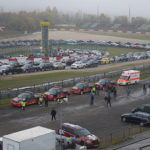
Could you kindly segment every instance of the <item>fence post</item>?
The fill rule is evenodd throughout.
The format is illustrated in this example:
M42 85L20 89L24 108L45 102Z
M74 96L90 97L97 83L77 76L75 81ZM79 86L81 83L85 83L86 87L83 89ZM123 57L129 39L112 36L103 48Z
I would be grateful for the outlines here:
M112 132L110 135L111 145L112 143Z
M63 79L62 81L62 89L63 87Z
M0 90L0 100L2 96L1 92L1 88Z
M35 83L34 85L34 89L33 90L35 94Z

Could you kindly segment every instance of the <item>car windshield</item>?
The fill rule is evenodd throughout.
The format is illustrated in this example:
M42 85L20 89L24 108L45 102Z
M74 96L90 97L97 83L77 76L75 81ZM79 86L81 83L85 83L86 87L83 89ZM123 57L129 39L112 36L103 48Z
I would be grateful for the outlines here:
M89 135L91 135L91 133L86 129L83 128L78 131L79 136L84 136L85 137Z
M100 85L101 84L105 84L106 81L104 80L99 80Z
M18 95L18 98L21 99L25 98L30 94L26 93L22 93Z
M83 88L83 84L81 83L79 83L75 85L79 88Z
M124 75L120 76L120 79L125 79L125 80L129 79L129 76L125 76Z
M58 89L56 88L52 88L49 90L50 94L56 94Z

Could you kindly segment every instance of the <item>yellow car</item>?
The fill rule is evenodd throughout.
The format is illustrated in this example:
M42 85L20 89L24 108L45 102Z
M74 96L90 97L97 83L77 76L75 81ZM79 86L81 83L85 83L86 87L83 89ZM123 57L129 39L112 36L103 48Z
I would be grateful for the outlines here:
M111 62L109 58L102 58L100 61L101 64L107 64Z

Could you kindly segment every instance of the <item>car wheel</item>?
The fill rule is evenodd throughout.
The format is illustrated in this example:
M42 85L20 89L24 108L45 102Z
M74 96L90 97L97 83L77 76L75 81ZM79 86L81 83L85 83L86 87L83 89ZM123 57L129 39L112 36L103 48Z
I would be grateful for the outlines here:
M83 91L81 91L80 94L83 95Z
M126 122L126 118L123 117L122 120L124 122Z
M144 126L144 123L142 122L141 121L140 126Z

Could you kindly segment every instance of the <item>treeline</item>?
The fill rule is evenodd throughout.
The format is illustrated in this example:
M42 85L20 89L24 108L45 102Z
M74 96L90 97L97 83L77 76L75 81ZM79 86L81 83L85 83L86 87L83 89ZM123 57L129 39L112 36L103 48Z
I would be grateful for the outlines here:
M108 15L102 14L99 15L83 14L82 11L78 11L77 13L73 14L66 14L58 11L56 7L52 8L52 9L49 7L44 10L45 11L40 11L36 10L29 12L25 11L21 11L17 13L15 12L0 12L0 26L4 26L9 29L11 30L20 31L26 31L31 32L40 30L40 22L43 21L50 21L51 23L51 28L54 28L56 24L64 24L77 25L75 26L79 28L83 27L84 24L89 23L99 23L100 25L100 27L108 27L111 25L118 24L127 25L131 25L137 27L138 27L144 24L146 25L150 25L150 20L147 19L142 17L134 17L130 19L126 16L118 16L113 19L111 19Z

